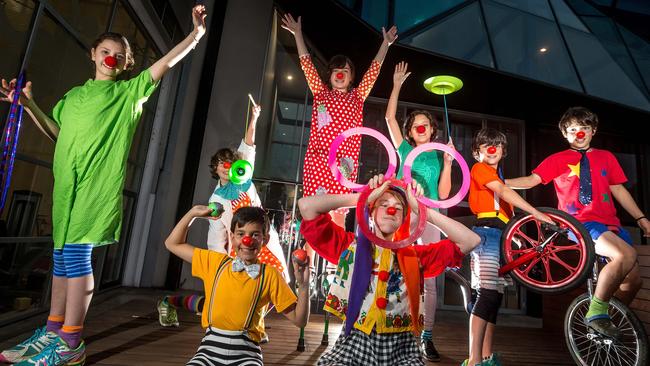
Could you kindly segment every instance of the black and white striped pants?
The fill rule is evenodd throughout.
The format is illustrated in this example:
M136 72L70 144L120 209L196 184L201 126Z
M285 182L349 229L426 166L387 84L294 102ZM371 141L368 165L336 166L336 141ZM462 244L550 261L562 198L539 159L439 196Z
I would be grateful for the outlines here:
M208 327L199 347L195 355L187 364L189 366L213 366L230 365L253 366L263 366L263 361L260 345L251 340L241 331L233 331L217 329L213 327Z

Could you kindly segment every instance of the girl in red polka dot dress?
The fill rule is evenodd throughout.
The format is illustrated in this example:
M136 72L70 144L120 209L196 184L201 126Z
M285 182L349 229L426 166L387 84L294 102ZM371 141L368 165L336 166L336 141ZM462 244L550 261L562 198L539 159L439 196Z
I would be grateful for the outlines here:
M342 55L335 56L329 61L327 82L322 81L312 62L303 38L300 17L295 20L289 13L283 17L283 27L291 32L295 38L301 65L313 96L312 120L311 131L304 163L304 188L303 197L322 194L337 194L352 193L349 189L341 185L334 179L328 164L329 149L333 141L339 134L348 129L362 126L363 105L379 74L380 69L389 47L397 39L397 30L395 26L386 31L382 28L383 40L378 52L357 88L352 88L354 77L354 66L350 59ZM346 139L337 152L337 160L342 174L351 181L356 181L361 138L357 135ZM331 213L335 223L343 228L346 210L339 210Z

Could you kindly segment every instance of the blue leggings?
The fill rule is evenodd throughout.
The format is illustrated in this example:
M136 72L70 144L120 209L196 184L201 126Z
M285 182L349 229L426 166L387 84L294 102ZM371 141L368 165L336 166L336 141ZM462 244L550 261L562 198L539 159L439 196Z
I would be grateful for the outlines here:
M54 264L53 269L53 275L59 277L74 278L86 276L93 273L92 265L91 261L93 244L65 244L63 249L54 249L53 256L53 260Z

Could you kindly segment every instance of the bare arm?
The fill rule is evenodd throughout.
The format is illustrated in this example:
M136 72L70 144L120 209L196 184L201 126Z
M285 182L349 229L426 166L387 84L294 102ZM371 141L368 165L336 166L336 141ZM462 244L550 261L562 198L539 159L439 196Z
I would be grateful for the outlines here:
M28 81L25 85L19 98L19 104L25 107L26 110L37 127L44 134L53 141L56 141L59 131L59 127L54 120L44 113L36 103L33 98L31 81ZM16 79L11 80L9 83L3 78L0 90L0 101L12 103L14 96Z
M261 111L261 107L253 102L251 109L251 114L244 140L245 143L250 146L254 146L255 142L255 138L256 124L259 117Z
M159 81L163 77L166 72L184 58L196 45L206 32L205 18L206 14L204 5L196 5L192 10L192 16L194 27L193 31L183 40L149 68L152 78L154 82Z
M360 194L327 194L325 195L318 195L301 198L298 203L301 214L304 220L312 220L323 214L339 208L348 207L353 207L357 202Z
M399 148L403 141L403 136L398 122L396 116L399 94L403 83L411 73L407 72L408 64L404 62L400 62L395 67L393 78L393 88L389 100L385 116L391 138L395 148Z
M298 54L300 56L307 55L308 51L304 40L301 28L301 19L300 15L297 19L294 19L292 15L287 13L282 19L282 28L283 28L291 32L294 36L296 43Z
M538 220L552 224L555 224L549 217L532 206L517 193L499 181L495 180L486 184L486 186L496 194L500 198L511 204L516 207L521 209L531 214Z
M213 210L206 206L196 205L186 213L176 225L165 241L165 246L169 251L185 261L192 264L192 259L195 247L190 244L186 243L186 240L188 228L192 220L197 217L207 217Z
M443 165L438 184L438 194L439 198L443 200L448 198L451 191L451 185L452 187L451 178L451 174L452 166L454 158L450 154L444 153L443 156ZM450 139L447 145L448 146L455 150L453 143Z
M301 263L294 258L293 259L294 276L296 281L298 296L297 303L283 312L284 316L298 327L302 328L306 326L308 321L310 309L309 288L309 279L310 275L309 266L309 257L305 262Z
M629 191L621 184L616 185L610 185L610 189L614 197L629 214L635 219L645 216L634 200ZM637 221L637 223L643 231L645 237L650 237L650 222L647 218L643 218Z
M467 254L473 250L479 244L481 240L479 236L463 224L444 215L433 209L427 209L427 220L438 227L442 231L446 234L448 238L458 246L463 254Z
M383 63L389 47L397 38L397 30L396 26L392 26L387 32L384 27L382 27L383 41L374 59L376 62Z
M505 179L505 183L507 187L514 189L526 189L533 188L543 182L540 176L534 173L531 174L531 175L523 177L509 179Z

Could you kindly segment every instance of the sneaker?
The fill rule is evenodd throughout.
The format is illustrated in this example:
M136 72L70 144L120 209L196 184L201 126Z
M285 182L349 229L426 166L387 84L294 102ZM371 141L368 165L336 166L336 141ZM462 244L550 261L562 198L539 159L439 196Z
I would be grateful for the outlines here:
M85 352L85 345L83 341L78 345L76 349L70 349L66 342L57 335L56 339L38 354L26 360L15 364L14 366L82 366L85 362L86 357Z
M176 308L168 303L164 300L160 300L157 304L157 309L159 316L159 322L161 326L166 327L172 327L170 326L178 327L179 323Z
M49 345L55 341L58 336L52 332L47 332L46 327L39 327L30 338L11 348L3 351L0 354L0 363L17 363L30 358L38 354Z
M484 360L483 360L482 364L488 365L491 366L502 366L501 360L501 356L497 353L495 352L491 354L490 357Z
M473 365L476 366L485 366L489 365L486 360L485 360L480 363ZM469 359L465 359L461 364L461 366L469 366Z
M611 320L608 316L604 317L596 317L596 316L589 319L585 319L585 323L590 330L598 333L607 337L615 339L619 339L622 334L620 330L613 324Z
M440 360L440 356L433 343L432 340L426 339L420 339L420 349L425 359L432 362L439 362Z

